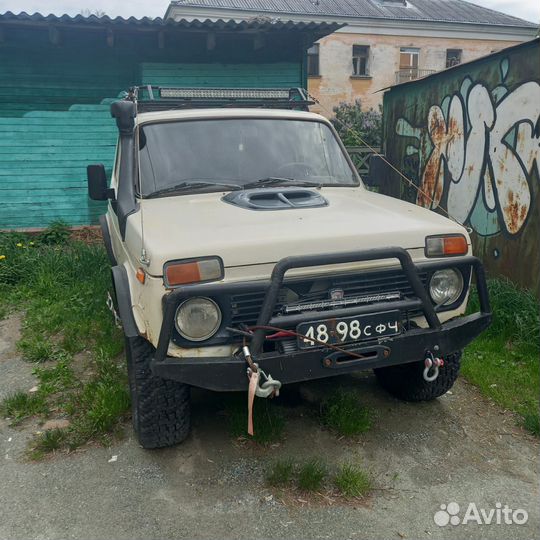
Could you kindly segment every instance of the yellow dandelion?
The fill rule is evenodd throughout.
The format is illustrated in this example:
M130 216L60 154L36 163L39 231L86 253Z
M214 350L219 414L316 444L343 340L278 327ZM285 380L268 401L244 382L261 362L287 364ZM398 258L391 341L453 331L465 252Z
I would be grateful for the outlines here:
M23 247L23 244L21 243L17 243L16 246L19 247Z
M0 255L0 260L2 260L6 259L6 255Z

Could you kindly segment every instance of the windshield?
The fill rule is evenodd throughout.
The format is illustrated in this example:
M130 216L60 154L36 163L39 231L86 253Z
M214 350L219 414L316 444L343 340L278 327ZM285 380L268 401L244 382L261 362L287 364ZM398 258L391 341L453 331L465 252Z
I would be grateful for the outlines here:
M261 186L278 184L280 179L291 184L311 182L315 185L356 185L358 181L332 131L323 122L285 119L244 118L183 121L149 124L142 127L139 133L141 195L146 196L155 192L169 189L173 194L177 185L186 188L185 184L197 184L197 189L215 189L215 184L222 184L221 189L229 189L259 182Z

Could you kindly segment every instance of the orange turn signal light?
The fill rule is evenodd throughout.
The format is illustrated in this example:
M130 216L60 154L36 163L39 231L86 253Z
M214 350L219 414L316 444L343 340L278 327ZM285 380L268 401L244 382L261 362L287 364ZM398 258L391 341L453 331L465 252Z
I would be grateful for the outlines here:
M468 245L465 236L460 234L455 234L453 235L449 235L431 236L426 238L425 252L427 257L433 257L456 256L468 254Z
M136 272L136 277L138 281L142 284L146 283L145 282L146 275L145 271L141 268L138 268Z
M164 282L167 287L173 287L186 284L214 281L222 279L224 275L224 269L222 260L218 257L209 257L205 258L176 261L171 261L165 264L163 273L164 277Z

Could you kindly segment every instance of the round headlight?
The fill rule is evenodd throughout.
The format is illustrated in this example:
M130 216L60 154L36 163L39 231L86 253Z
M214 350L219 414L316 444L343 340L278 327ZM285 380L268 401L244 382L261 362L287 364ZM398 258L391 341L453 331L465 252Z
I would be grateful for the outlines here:
M175 321L176 328L180 335L184 338L191 341L203 341L213 336L219 329L222 319L222 314L220 308L214 301L209 298L201 297L195 297L184 301L177 309Z
M463 278L461 272L454 269L445 269L434 272L430 280L429 287L429 292L432 299L436 305L452 304L459 298L463 290Z

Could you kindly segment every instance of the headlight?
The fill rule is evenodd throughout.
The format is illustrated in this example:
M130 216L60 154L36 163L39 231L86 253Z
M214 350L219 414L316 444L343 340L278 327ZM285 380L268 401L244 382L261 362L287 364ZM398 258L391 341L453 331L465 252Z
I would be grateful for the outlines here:
M432 299L436 305L452 304L459 298L462 293L464 284L461 272L454 269L443 269L433 273L429 283L429 292Z
M203 341L213 336L219 329L222 319L222 314L220 308L214 301L209 298L201 297L195 297L184 301L177 309L175 320L176 329L183 338L192 341Z

